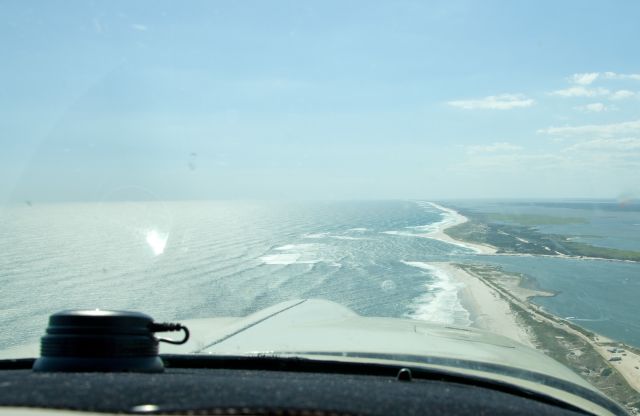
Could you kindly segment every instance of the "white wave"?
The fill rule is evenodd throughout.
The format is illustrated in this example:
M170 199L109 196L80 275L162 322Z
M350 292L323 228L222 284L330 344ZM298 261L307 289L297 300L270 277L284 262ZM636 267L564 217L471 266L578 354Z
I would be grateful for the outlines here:
M275 265L310 264L315 264L325 261L318 253L319 250L326 246L323 244L314 243L310 244L287 244L273 249L273 250L279 252L275 254L270 254L260 257L264 264Z
M435 208L441 216L441 220L433 223L422 225L405 227L405 229L416 230L419 233L412 233L400 231L384 231L385 234L409 236L428 238L432 238L437 233L445 229L466 221L466 217L462 216L456 211L431 202L418 201L418 205L424 208Z
M312 249L318 246L318 244L286 244L288 245L281 246L274 249L275 250L281 251L300 250L307 250Z
M599 318L595 319L583 318L569 317L564 318L567 320L575 321L590 322L603 322L611 320L610 318Z
M349 236L347 235L338 235L332 234L329 232L322 232L324 233L319 233L307 234L303 235L303 238L308 239L322 239L329 238L343 240L364 240L365 238Z
M495 252L492 248L460 241L453 239L444 233L445 229L464 223L468 221L467 217L460 214L456 211L431 202L423 202L421 201L417 204L425 208L434 208L438 210L441 216L441 220L430 224L406 227L404 228L416 231L416 232L399 231L397 230L389 231L383 231L384 234L422 238L426 238L436 240L468 250L477 253L483 253L488 252L492 254Z
M438 210L441 216L441 220L435 223L427 225L422 227L425 231L429 231L433 232L440 231L451 226L467 221L467 218L461 215L456 211L431 202L425 203Z
M296 253L288 253L286 254L279 254L267 255L260 258L265 264L278 265L287 265L296 263L300 256L300 254Z
M300 260L300 254L291 253L293 254L270 255L262 257L265 264L278 265L304 264L315 264L323 261L318 259L310 260Z
M428 232L433 232L438 230L442 225L442 221L434 223L425 225L416 226L404 227L407 229L412 229L417 231Z
M396 231L383 231L380 233L384 234L393 235L405 236L416 237L421 237L421 235L419 234L412 233L408 232Z
M284 254L279 254L267 255L260 258L264 264L275 265L281 265L304 264L314 264L323 261L319 259L301 259L302 254L298 253L286 253Z
M422 238L436 240L440 239L435 238L430 234L423 234L407 232L399 231L383 231L382 234L386 234L390 235L411 237L418 238ZM452 245L469 250L473 252L477 251L469 245L462 242L452 241L446 241L446 243Z
M415 299L410 307L411 311L404 315L410 318L451 325L470 326L471 321L469 312L462 306L459 295L459 292L465 287L463 283L457 281L440 269L428 263L411 261L403 261L404 264L427 271L429 275L433 277L434 281L426 284L427 292Z
M308 239L320 239L325 238L331 234L328 232L322 232L324 233L319 233L305 234L303 237L303 238Z
M365 232L369 230L366 228L358 227L356 228L352 228L347 230L347 231L360 232Z

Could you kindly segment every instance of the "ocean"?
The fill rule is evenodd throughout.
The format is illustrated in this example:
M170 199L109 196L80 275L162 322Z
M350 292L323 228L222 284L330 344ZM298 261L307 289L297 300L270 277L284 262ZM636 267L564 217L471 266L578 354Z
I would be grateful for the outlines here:
M533 277L541 288L558 293L554 297L533 299L547 310L608 337L640 346L640 328L637 319L640 290L640 263L544 257L481 255L467 248L423 237L426 232L437 229L451 220L451 215L424 201L303 202L152 202L68 203L6 206L0 213L0 326L0 350L37 341L42 336L49 315L59 310L85 308L137 310L150 314L157 320L176 320L220 316L243 316L282 301L300 298L322 298L337 302L364 316L407 317L465 326L472 323L457 294L462 285L437 269L425 267L425 262L444 261L496 264L508 271L523 272ZM617 224L615 211L608 212L604 220L615 225L604 229L601 212L592 218L587 210L579 214L592 222L578 225L585 238L640 250L640 240L626 226L639 218L625 211ZM505 209L524 212L532 207L513 205ZM536 211L567 209L540 205ZM478 209L488 205L476 203Z

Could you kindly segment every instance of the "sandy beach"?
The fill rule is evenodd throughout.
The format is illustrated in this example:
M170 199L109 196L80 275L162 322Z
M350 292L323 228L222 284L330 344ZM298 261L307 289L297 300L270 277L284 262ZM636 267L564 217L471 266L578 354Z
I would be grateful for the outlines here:
M604 363L617 371L627 382L631 388L640 392L640 354L630 350L627 346L596 334L590 336L563 319L549 314L527 300L533 296L553 296L553 294L522 287L519 280L508 274L499 272L490 272L482 275L472 272L470 268L449 262L430 262L429 265L445 273L463 285L459 293L460 300L471 316L471 326L498 334L535 348L545 348L536 338L534 331L513 312L512 306L518 307L529 317L584 341L600 355ZM464 247L469 248L480 254L496 254L496 247L456 240L444 233L445 229L467 222L468 218L453 210L434 203L429 203L434 207L444 212L444 219L439 223L439 227L422 236ZM490 280L485 279L490 275Z
M495 254L498 250L494 247L489 245L485 245L467 242L454 239L445 233L443 230L468 222L468 218L460 214L456 211L452 209L444 207L433 202L429 202L433 207L444 212L445 214L445 219L440 222L440 226L435 230L429 232L422 235L424 237L433 239L473 250L474 251L479 254Z
M519 287L512 277L498 273L493 274L491 284L483 277L474 273L470 273L466 267L449 262L429 263L466 285L461 292L461 301L475 319L472 326L505 336L535 348L545 348L536 341L535 335L525 323L519 321L512 311L511 304L520 308L530 317L539 322L543 322L554 328L581 339L602 357L603 362L606 362L622 376L634 390L640 392L640 355L632 351L625 345L596 334L591 337L573 327L570 322L542 311L539 307L528 302L528 298L532 296L549 296L553 294ZM610 360L615 357L614 361Z
M616 370L627 382L632 389L640 392L640 355L631 350L625 345L598 335L591 337L580 331L561 318L550 315L528 301L530 296L551 296L552 294L521 287L513 276L496 272L491 273L491 283L486 279L487 273L483 276L469 271L468 266L447 262L432 262L427 264L442 271L464 285L460 293L460 298L463 305L470 313L472 318L471 326L510 338L523 344L543 351L549 346L541 344L536 337L535 331L513 313L512 304L520 308L528 317L582 340L601 356L603 365L607 365ZM566 349L565 354L580 353Z
M632 352L625 349L625 346L619 345L616 349L624 352L614 353L611 352L612 348L610 344L616 344L616 343L605 339L604 337L598 337L598 341L593 343L593 344L596 349L604 358L609 360L614 357L619 357L621 361L611 361L613 367L617 369L620 374L625 378L630 385L640 393L640 355Z
M462 283L464 287L460 292L460 299L462 304L470 313L473 327L504 336L534 348L532 340L525 327L520 324L511 310L509 303L500 297L498 293L464 270L448 262L432 262L428 264L440 270Z

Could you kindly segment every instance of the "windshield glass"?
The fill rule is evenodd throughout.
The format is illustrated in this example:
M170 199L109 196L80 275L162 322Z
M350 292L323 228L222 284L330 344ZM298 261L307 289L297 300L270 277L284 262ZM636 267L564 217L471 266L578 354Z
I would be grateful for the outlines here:
M37 344L50 314L65 309L139 310L163 321L246 316L285 301L308 299L330 300L364 317L404 318L489 331L543 352L630 409L640 405L640 325L637 320L640 279L640 79L638 3L503 1L365 2L309 1L239 2L0 2L0 43L3 57L0 72L0 326L0 351ZM344 345L345 353L387 351L391 346L355 344Z

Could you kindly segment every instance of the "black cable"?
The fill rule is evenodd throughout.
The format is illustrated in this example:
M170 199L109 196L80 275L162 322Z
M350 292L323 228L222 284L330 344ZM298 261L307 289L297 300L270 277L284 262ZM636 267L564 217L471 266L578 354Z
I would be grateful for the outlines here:
M177 323L160 323L152 322L149 326L149 330L154 333L159 332L165 332L184 331L184 338L181 340L175 340L167 338L158 338L158 342L165 342L170 344L179 345L186 343L190 337L190 333L187 327L181 324Z

